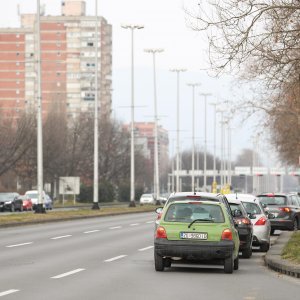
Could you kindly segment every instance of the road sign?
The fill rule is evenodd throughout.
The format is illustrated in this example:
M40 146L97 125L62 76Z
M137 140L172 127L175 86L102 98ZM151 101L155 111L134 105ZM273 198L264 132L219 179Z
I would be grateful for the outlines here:
M59 194L66 195L70 194L71 195L76 195L80 194L80 177L60 177L59 180Z
M253 175L259 176L260 175L267 175L268 173L268 168L266 167L253 167Z
M270 174L273 175L285 175L286 173L286 172L285 168L270 168Z
M251 175L251 167L235 167L235 175Z

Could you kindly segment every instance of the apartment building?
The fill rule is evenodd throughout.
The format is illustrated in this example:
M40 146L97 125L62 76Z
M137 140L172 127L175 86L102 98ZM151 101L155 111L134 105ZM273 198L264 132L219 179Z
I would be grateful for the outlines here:
M103 17L98 17L97 23L98 29L98 88L95 87L95 62L96 58L95 45L95 29L96 23L95 16L86 16L85 1L66 0L61 2L61 16L48 16L42 15L40 19L41 43L41 66L42 100L43 115L47 115L51 111L65 112L68 117L76 116L78 113L94 109L95 93L98 91L100 117L110 117L111 112L112 38L112 28ZM36 107L37 93L37 30L35 14L20 14L21 28L0 28L0 103L1 115L10 118L18 118L20 113L34 111Z

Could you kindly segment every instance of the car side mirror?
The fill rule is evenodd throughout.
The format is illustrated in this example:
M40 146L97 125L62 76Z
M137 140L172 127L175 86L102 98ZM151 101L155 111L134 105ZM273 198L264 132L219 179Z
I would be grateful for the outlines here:
M242 212L240 210L236 209L233 211L233 217L241 217L242 216Z
M262 202L262 207L265 208L267 208L267 204L263 203Z
M268 219L275 219L275 215L272 213L268 213Z
M163 209L163 207L159 207L155 209L155 211L157 214L161 214Z
M255 219L256 217L256 215L252 213L248 213L248 217L251 219Z

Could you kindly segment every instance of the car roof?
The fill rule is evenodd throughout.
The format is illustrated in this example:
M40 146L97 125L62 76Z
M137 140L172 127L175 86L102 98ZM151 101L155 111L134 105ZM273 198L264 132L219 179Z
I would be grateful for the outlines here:
M253 195L249 194L242 194L237 193L233 194L227 194L225 195L228 200L228 201L234 199L245 200L249 200L253 201L258 198L257 197Z
M230 205L231 204L241 204L241 200L239 199L235 199L231 198L233 199L227 199Z
M210 198L213 199L218 200L218 198L221 194L214 193L200 192L174 192L170 194L169 199L172 198L192 196L190 197L195 196L206 198Z
M292 193L276 193L270 192L268 193L264 193L257 195L257 197L268 196L279 196L284 197L290 194L294 194Z
M185 201L187 200L180 201L180 200L169 203L168 207L169 206L175 204L188 204L192 202L193 202L192 198L191 201ZM204 201L203 204L207 204L220 205L224 205L220 202L212 201ZM203 203L200 200L199 203ZM193 203L198 203L198 201L196 202Z

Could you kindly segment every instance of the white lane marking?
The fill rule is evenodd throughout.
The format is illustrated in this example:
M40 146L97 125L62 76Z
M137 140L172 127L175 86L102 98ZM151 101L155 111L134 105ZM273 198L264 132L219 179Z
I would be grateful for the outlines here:
M101 230L92 230L83 232L85 234L93 233L98 232Z
M145 223L150 224L156 222L154 221L148 221Z
M138 223L133 223L135 224L130 224L130 226L137 226L141 224Z
M111 262L116 260L121 259L127 256L128 255L119 255L121 256L117 256L106 260L103 262Z
M62 236L59 236L51 238L53 240L55 240L65 238L73 236L71 235L66 235Z
M117 226L113 227L108 228L111 230L115 229L119 229L123 227L121 226Z
M8 290L0 293L0 297L8 295L19 291L20 290L10 289L12 290Z
M11 245L6 246L7 248L18 247L28 245L34 243L32 242L28 242L19 244Z
M154 248L154 246L150 246L143 248L137 250L140 251L144 251Z
M86 269L83 269L79 268L81 269L76 269L62 274L51 277L53 279L58 279L68 276L72 275L85 270Z

